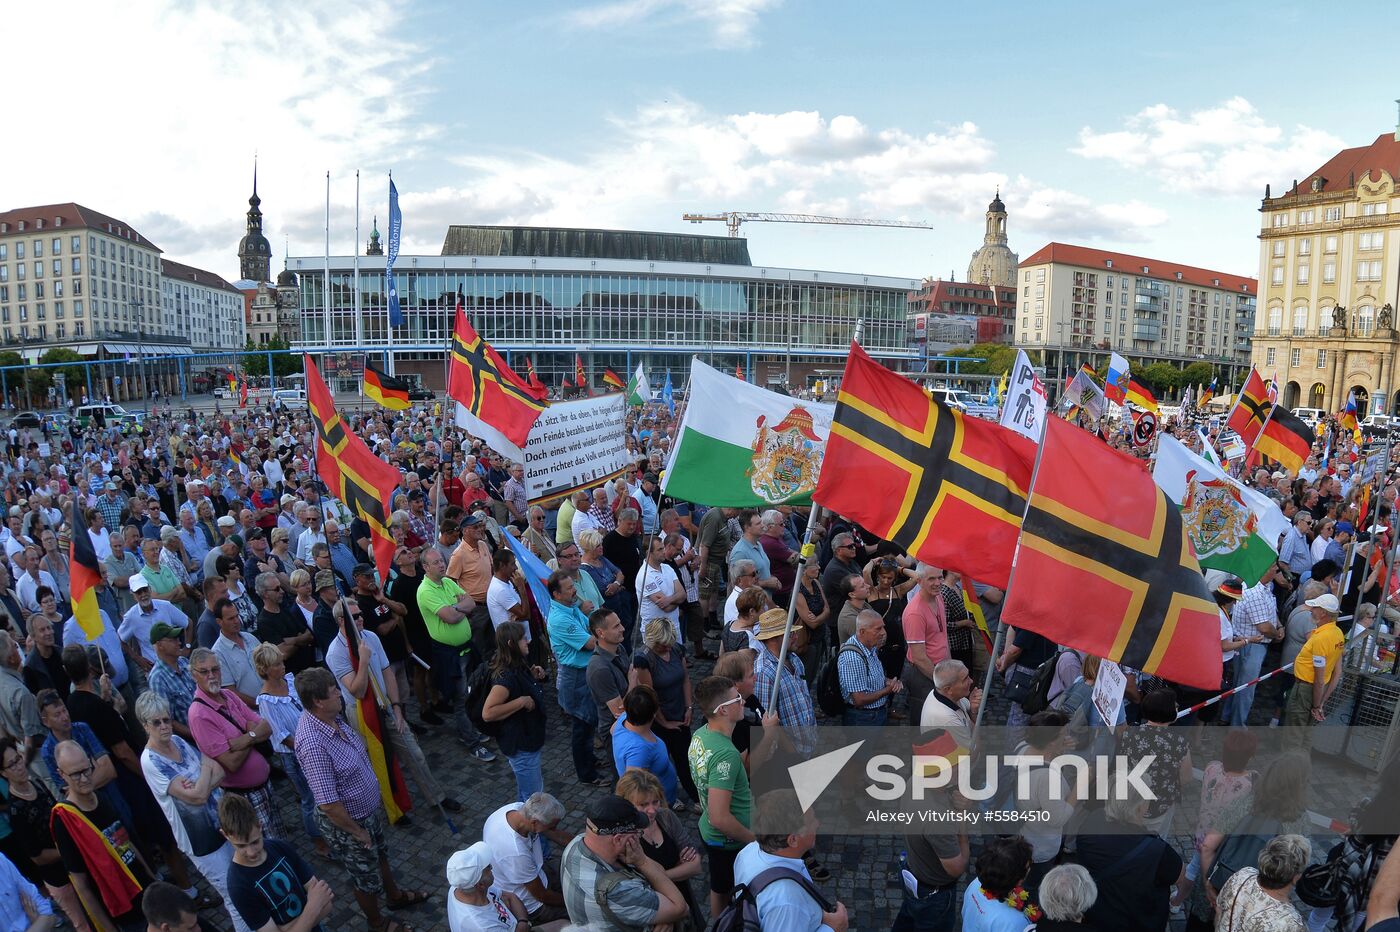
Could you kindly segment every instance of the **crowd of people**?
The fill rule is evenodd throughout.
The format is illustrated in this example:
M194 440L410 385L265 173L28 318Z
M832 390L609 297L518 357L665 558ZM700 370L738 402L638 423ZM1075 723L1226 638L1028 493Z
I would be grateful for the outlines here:
M1339 681L1343 652L1400 616L1400 591L1371 554L1390 550L1393 485L1367 499L1352 464L1308 465L1297 479L1260 469L1247 481L1275 498L1293 523L1274 565L1256 585L1217 575L1208 580L1221 609L1222 691L1282 666L1281 690L1236 692L1221 704L1180 716L1204 695L1129 669L1119 721L1105 722L1089 699L1103 660L1007 626L1002 652L992 656L1003 592L920 561L847 519L802 508L708 508L660 494L678 415L654 404L627 416L632 468L546 508L530 503L522 467L441 421L434 407L342 415L372 449L402 471L389 527L395 548L387 578L375 567L371 527L320 483L307 414L256 408L210 413L164 409L137 428L100 424L64 433L10 429L3 438L5 530L0 533L0 896L3 928L190 929L220 914L234 930L318 930L347 893L371 930L410 930L402 909L451 929L703 929L727 910L754 916L764 929L844 931L887 921L853 914L825 889L852 865L824 859L816 820L789 788L753 796L751 774L780 771L812 754L820 726L898 724L951 735L970 749L983 694L1023 749L1047 755L1091 750L1147 758L1155 800L1130 796L1094 806L1036 771L1029 796L1001 804L1050 814L1016 834L909 834L891 879L903 889L895 930L1164 929L1172 922L1235 930L1391 928L1400 891L1400 856L1387 857L1393 836L1359 827L1386 822L1400 774L1393 764L1337 850L1326 850L1308 816L1307 726L1319 721ZM436 810L480 837L451 856L441 878L405 875L399 827L437 831ZM515 794L455 799L419 743L452 741L469 767L510 768ZM99 559L101 635L89 640L73 616L69 547L82 534ZM1293 892L1310 865L1346 865L1353 881L1309 904ZM543 772L550 751L569 761L584 803L571 812ZM1243 726L1285 724L1285 752L1262 762L1258 739ZM1053 670L1043 710L1009 688ZM1170 830L1190 811L1192 842L1183 847ZM569 751L550 745L550 721L567 726ZM538 599L522 560L548 572ZM940 805L974 805L950 791Z

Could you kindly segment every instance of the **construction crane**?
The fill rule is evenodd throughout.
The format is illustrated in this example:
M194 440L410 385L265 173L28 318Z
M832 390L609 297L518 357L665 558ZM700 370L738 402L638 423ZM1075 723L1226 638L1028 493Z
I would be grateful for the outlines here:
M934 229L933 226L917 222L895 221L872 219L854 219L805 214L785 213L764 213L732 211L712 214L683 214L683 220L695 223L710 221L718 221L726 223L729 237L737 237L741 223L748 221L805 223L924 229Z

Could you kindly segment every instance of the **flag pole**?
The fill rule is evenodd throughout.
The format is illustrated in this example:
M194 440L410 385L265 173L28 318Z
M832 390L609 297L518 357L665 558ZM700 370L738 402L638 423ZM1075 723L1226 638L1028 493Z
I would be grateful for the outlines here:
M386 370L388 375L396 376L396 366L394 354L394 336L391 310L389 307L386 294L386 345L387 349L386 358ZM387 173L392 188L392 170ZM397 260L397 244L394 251Z
M777 662L777 672L774 679L768 704L764 706L765 711L773 711L777 709L777 703L781 682L781 676L790 649L790 638L796 615L796 603L800 594L798 590L806 564L815 557L814 530L821 519L823 508L814 501L808 519L799 553L799 560L794 578L794 589L790 596L786 621ZM863 333L863 318L858 317L852 339L853 343L859 343Z
M447 336L444 346L444 391L441 406L439 449L440 459L444 460L439 467L439 493L437 497L434 527L437 534L441 532L441 519L445 498L445 482L440 468L445 463L450 467L450 460L445 457L443 447L447 439L449 405L455 410L455 400L450 393L450 368L452 344L455 329L457 310L463 306L463 291L460 281L457 298L446 329Z
M354 289L353 308L355 319L354 329L357 347L362 347L364 343L364 333L361 309L361 299L359 261L361 248L360 241L360 172L357 168L355 176L355 223L353 265L353 285Z
M1387 428L1383 460L1375 478L1376 484L1373 513L1375 518L1368 517L1368 521L1378 519L1383 498L1386 476L1389 470L1392 445L1392 431ZM1396 552L1395 543L1400 540L1400 535L1393 535L1395 539L1384 559L1384 573L1380 581L1381 589L1381 600L1379 604L1382 609L1387 595L1386 591L1394 563ZM1356 540L1363 528L1356 528L1348 555L1348 561L1341 591L1344 599L1349 589ZM1360 594L1358 594L1358 601L1352 612L1353 616L1360 605ZM1386 397L1389 398L1391 385L1387 385Z
M996 670L996 663L1004 645L1005 635L1008 624L1005 619L1000 619L996 636L989 658L982 691L982 695L972 732L971 745L975 748L977 737L989 699ZM1048 418L1044 418L1042 424L1041 434L1037 445L1030 483L1026 496L1026 504L1022 517L1022 528L1031 508L1036 480L1041 467L1048 430ZM1021 535L1018 533L1017 544L1013 554L1005 592L1002 599L1003 610L1013 586L1021 549Z
M331 340L332 318L330 303L330 176L329 169L326 173L325 243L324 288L324 296L325 356L329 356L331 352Z

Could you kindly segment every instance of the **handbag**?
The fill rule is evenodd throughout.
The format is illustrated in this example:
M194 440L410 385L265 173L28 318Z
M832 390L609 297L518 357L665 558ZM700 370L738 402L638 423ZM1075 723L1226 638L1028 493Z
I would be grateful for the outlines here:
M1025 699L1029 697L1035 676L1036 670L1020 666L1013 666L1006 683L1005 694L1007 701L1018 705L1023 703Z
M1207 879L1210 884L1218 893L1238 869L1257 865L1259 855L1270 839L1281 833L1282 823L1277 818L1259 818L1251 814L1242 821L1221 846Z
M1335 907L1355 877L1368 877L1374 857L1374 846L1360 844L1353 836L1349 836L1330 850L1325 863L1308 865L1295 885L1295 892L1303 903L1314 908Z

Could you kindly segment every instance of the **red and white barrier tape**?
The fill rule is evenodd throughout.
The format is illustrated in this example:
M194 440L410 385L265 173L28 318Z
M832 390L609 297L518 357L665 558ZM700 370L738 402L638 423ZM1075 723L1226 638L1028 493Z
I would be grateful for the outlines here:
M1239 685L1179 712L1176 719L1182 718L1208 706L1215 704L1228 697L1242 690L1257 684L1291 668L1295 665L1291 662L1246 683Z

